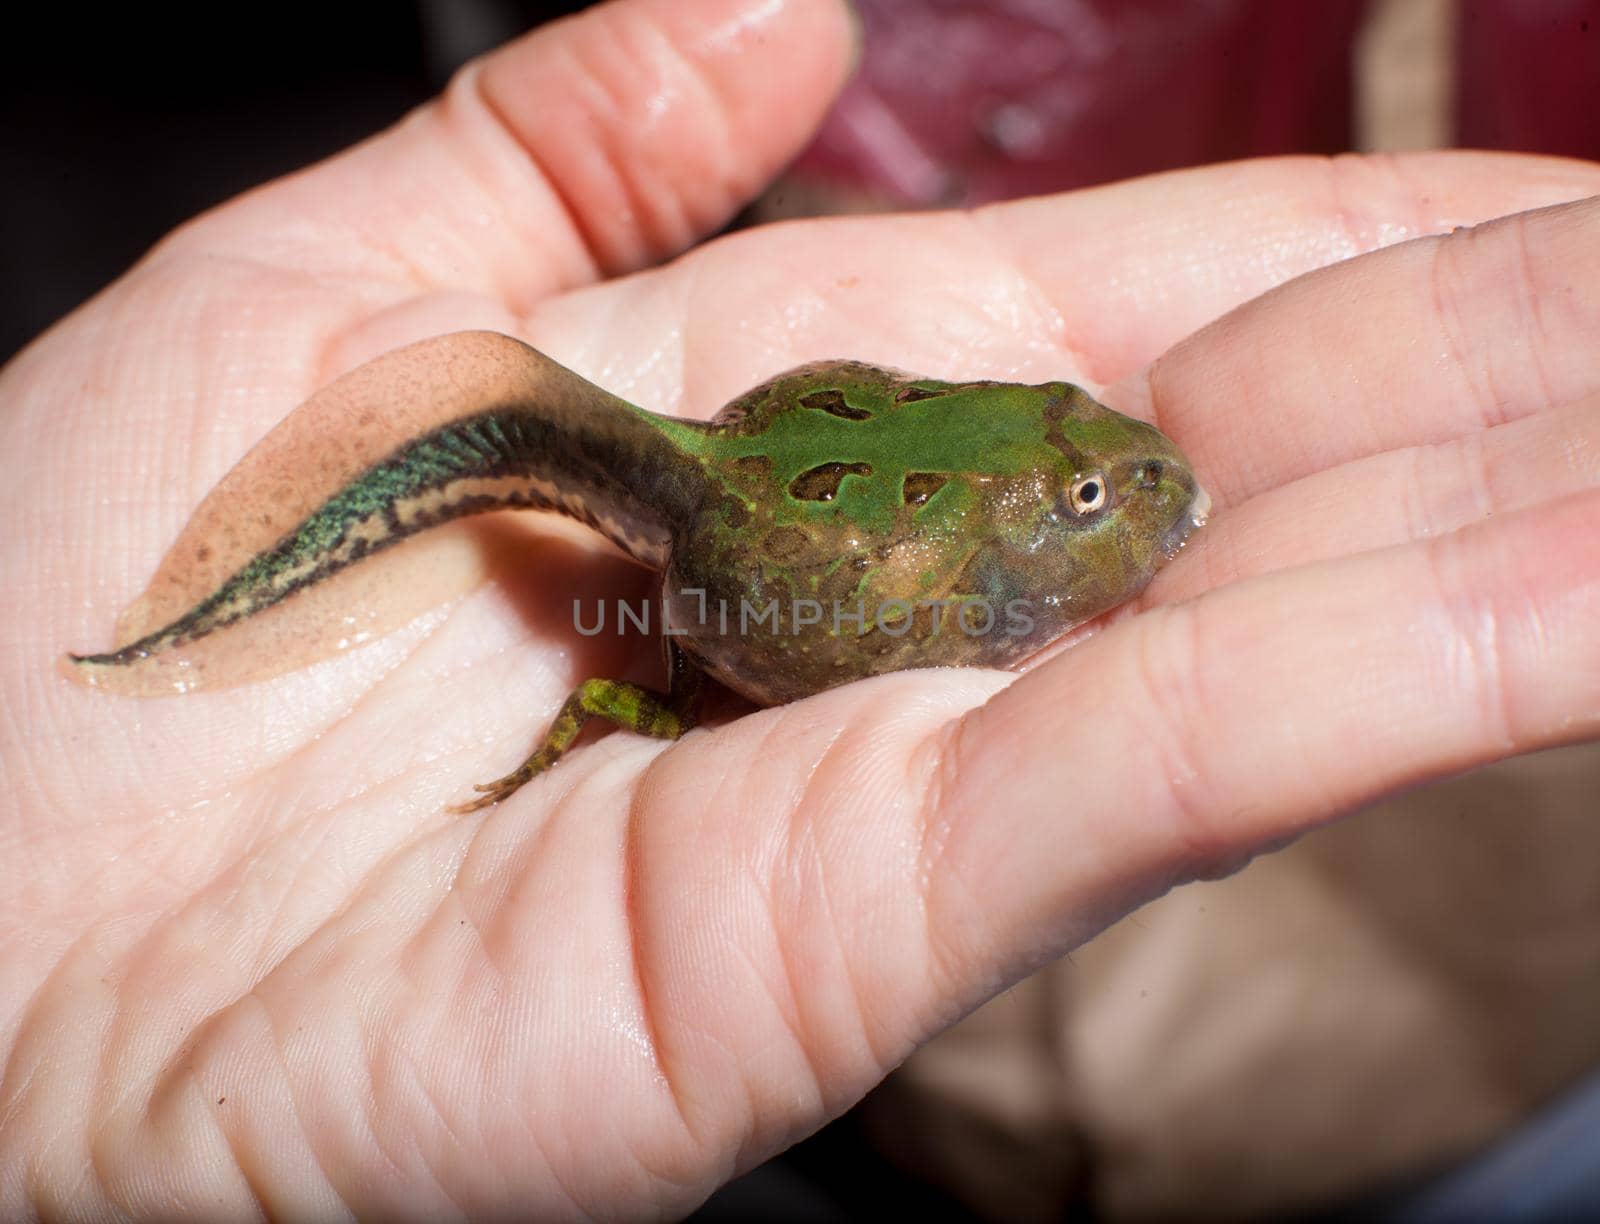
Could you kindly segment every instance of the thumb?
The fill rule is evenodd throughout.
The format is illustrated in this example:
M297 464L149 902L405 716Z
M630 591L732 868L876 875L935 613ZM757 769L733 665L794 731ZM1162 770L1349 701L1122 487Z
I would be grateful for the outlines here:
M844 0L616 0L541 28L460 70L444 93L387 131L328 161L261 188L183 227L159 248L164 255L200 249L313 270L411 282L418 291L453 289L489 294L520 310L549 293L660 261L716 229L804 146L850 72L856 47L852 19Z

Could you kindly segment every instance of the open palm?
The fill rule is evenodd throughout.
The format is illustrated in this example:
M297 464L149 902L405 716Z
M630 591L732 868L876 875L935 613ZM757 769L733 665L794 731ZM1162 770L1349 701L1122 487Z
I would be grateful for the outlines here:
M559 24L467 70L443 99L365 146L198 219L16 360L2 377L7 539L0 562L6 812L0 834L0 1209L433 1216L538 1206L543 1214L672 1214L854 1102L914 1047L999 989L1178 881L1217 872L1376 796L1442 772L1600 733L1600 376L1594 345L1600 204L1575 203L1337 263L1388 243L1600 192L1593 166L1477 155L1223 166L961 215L836 220L751 230L620 281L713 228L802 144L848 66L847 19L828 5L639 1ZM202 495L288 409L341 371L407 340L474 326L516 334L635 403L702 417L757 380L802 360L850 356L943 377L1076 378L1163 427L1188 452L1220 512L1139 604L1024 674L904 672L714 724L671 746L620 732L593 740L500 807L460 819L446 807L520 759L574 682L588 674L652 675L652 643L573 634L571 600L641 594L648 576L541 515L460 524L439 535L439 587L393 595L410 622L372 645L258 685L164 700L115 699L66 684L53 669L61 651L99 647Z

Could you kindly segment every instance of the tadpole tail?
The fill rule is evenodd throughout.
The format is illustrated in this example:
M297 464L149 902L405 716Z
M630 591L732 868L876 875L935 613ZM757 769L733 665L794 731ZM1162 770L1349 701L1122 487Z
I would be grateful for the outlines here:
M568 419L544 405L523 402L453 421L409 442L340 489L271 547L255 555L213 592L173 621L110 652L66 656L78 670L125 666L201 638L263 612L305 588L429 528L469 515L508 508L551 509L573 516L602 532L643 562L660 565L667 549L673 516L686 512L673 502L696 495L691 483L671 474L685 467L679 450L642 410L588 413L582 420ZM656 480L638 479L657 468Z

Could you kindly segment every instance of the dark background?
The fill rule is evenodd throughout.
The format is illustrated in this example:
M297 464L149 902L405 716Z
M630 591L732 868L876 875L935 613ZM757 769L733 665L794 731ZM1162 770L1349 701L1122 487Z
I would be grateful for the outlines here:
M0 285L0 362L120 274L176 224L253 186L337 152L386 126L437 92L460 63L542 21L586 6L576 0L354 0L316 4L285 0L268 5L195 7L146 3L36 6L18 27L7 17L5 73L0 75Z

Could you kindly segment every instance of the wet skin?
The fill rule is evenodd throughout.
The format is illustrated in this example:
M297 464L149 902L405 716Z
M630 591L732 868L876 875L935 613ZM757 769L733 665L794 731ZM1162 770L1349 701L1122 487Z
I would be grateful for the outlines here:
M164 562L150 590L118 626L122 645L107 653L68 657L68 675L114 692L155 694L229 682L228 653L270 653L252 623L399 541L460 516L512 507L558 510L595 527L640 563L661 572L668 692L601 678L585 680L567 699L542 743L517 770L483 787L463 811L500 800L556 762L594 715L647 735L675 739L689 729L704 674L762 705L783 703L864 677L919 666L1008 666L1137 593L1204 520L1209 501L1177 448L1152 426L1109 410L1072 383L937 382L853 361L815 362L746 391L708 423L655 415L609 394L520 342L489 332L462 332L407 346L354 370L303 405L334 404L346 427L315 449L285 421L208 497Z

